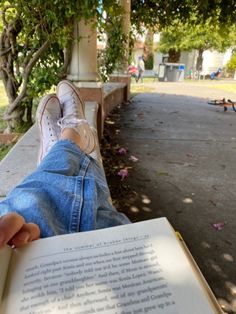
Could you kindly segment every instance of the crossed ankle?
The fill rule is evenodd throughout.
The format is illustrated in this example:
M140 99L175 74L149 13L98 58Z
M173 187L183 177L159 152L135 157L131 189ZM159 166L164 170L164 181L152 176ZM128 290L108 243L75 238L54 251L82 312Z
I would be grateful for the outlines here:
M58 123L58 127L59 125L61 129L61 133L65 128L74 129L77 133L78 131L78 126L86 124L88 125L88 123L86 119L79 119L74 116L68 115L70 116L65 116L58 120L57 125Z

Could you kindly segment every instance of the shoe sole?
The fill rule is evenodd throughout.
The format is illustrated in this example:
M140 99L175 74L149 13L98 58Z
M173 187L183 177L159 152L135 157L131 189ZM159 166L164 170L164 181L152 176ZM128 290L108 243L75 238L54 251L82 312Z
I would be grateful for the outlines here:
M75 93L79 100L81 104L82 110L83 118L86 119L85 116L85 106L84 102L81 97L76 86L71 82L66 80L61 81L57 86L56 93L58 96L59 92L60 85L65 84L67 84Z
M52 98L56 98L58 100L59 106L60 104L60 103L56 94L48 94L50 95L45 95L41 100L39 104L36 112L36 116L37 126L38 126L40 135L43 133L42 132L42 118L45 111L46 107L48 103ZM40 147L38 157L38 164L41 162L43 154L43 147L42 143L41 136L40 137ZM61 106L60 107L61 109Z
M87 134L89 134L90 132L89 139L86 146L81 148L86 154L88 154L92 153L95 149L96 144L94 132L93 131L89 125L90 124L87 124L83 126L84 129ZM81 138L83 139L83 135Z

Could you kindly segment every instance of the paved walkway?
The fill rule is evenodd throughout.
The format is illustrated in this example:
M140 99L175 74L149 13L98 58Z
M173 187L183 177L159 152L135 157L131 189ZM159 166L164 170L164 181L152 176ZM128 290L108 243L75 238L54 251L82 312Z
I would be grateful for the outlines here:
M117 137L119 144L129 149L130 154L134 155L140 159L130 171L130 175L127 182L135 192L129 203L129 215L134 221L166 216L175 228L180 231L199 266L218 299L224 306L228 313L236 313L236 113L231 109L226 112L221 109L207 104L207 98L226 98L236 99L236 83L234 93L229 93L208 86L216 83L161 83L157 82L148 86L154 92L139 94L133 98L131 104L122 106L119 112L121 129ZM222 223L222 230L218 230L212 226L216 223Z

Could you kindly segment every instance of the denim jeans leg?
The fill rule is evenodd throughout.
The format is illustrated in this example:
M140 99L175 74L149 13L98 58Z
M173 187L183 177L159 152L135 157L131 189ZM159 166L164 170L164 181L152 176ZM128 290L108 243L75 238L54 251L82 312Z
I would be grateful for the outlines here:
M98 228L103 228L124 223L130 222L124 215L118 213L111 204L107 201L109 197L109 191L103 171L95 160L85 154L74 144L67 140L63 140L56 143L35 171L10 192L6 199L0 202L0 216L9 212L16 212L22 215L27 222L33 222L39 225L41 232L41 237L45 237L74 232L92 230Z

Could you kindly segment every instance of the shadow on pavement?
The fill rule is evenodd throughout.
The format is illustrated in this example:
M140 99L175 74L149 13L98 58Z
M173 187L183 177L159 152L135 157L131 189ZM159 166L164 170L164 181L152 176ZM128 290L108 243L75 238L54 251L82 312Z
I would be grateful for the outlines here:
M131 102L115 109L107 118L104 137L101 150L104 157L104 165L114 204L118 210L122 211L134 222L158 217L166 216L176 230L181 233L198 265L213 291L227 313L236 313L236 232L235 204L236 194L236 168L235 164L236 148L236 113L230 109L225 113L222 107L209 106L204 98L170 94L144 93L134 97Z

